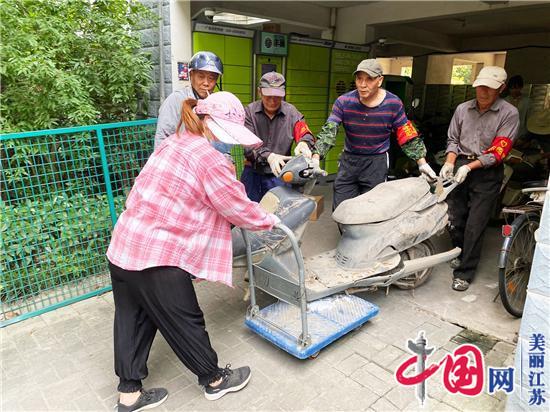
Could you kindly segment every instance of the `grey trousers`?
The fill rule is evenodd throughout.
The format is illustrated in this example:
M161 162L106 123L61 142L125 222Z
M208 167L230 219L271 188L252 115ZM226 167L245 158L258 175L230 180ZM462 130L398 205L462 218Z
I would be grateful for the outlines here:
M367 192L382 182L386 181L388 173L388 157L387 153L372 155L358 155L346 152L343 152L340 158L338 172L334 185L333 211L342 201L356 197Z

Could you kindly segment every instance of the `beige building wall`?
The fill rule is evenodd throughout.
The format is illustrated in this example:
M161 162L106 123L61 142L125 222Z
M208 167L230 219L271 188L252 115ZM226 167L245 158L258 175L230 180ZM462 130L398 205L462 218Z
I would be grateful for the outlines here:
M171 23L170 27L171 53L170 59L171 63L171 74L173 89L175 90L183 88L189 82L178 80L178 69L177 62L188 62L192 55L192 30L190 2L186 1L179 2L170 2L170 17Z
M426 77L426 84L450 84L454 55L436 55L434 56L429 56L428 61Z
M469 64L473 65L472 77L471 82L484 66L498 66L503 67L506 60L506 52L498 52L496 53L475 53L459 54L439 55L429 56L428 61L426 77L426 84L451 84L452 70L454 65Z
M500 67L505 67L505 63L507 58L507 53L499 53L501 54L496 54L495 57L494 65Z
M373 1L338 9L336 21L335 40L360 44L375 40L373 30L369 30L369 25L388 23L394 24L400 21L404 23L418 19L426 19L443 16L455 16L460 17L468 13L474 14L478 12L506 9L511 9L515 7L530 4L537 4L537 1L503 1L499 2L479 1L440 1Z
M413 63L413 57L394 57L392 58L379 58L377 59L382 66L384 74L401 75L401 71L402 67L412 67Z

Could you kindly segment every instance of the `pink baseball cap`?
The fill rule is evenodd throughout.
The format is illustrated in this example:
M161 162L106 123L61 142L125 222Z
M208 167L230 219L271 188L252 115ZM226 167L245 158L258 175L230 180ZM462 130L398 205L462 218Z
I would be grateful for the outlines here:
M243 105L236 96L228 92L223 91L211 94L206 99L198 100L195 110L196 114L210 115L206 120L207 126L219 141L229 144L239 144L245 146L255 146L263 144L262 140L244 126L245 120L245 113Z

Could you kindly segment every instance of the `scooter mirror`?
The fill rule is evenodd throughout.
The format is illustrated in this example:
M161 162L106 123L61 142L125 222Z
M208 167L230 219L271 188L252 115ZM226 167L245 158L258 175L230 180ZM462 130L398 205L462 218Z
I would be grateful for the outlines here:
M279 176L280 179L287 183L301 186L304 185L313 178L316 176L311 165L307 158L301 155L293 158L286 163L281 172Z

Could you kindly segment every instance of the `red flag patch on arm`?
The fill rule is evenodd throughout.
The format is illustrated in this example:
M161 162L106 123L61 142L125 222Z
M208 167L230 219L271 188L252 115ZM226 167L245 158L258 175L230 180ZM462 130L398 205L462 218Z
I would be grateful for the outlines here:
M304 135L309 134L313 135L305 121L297 121L294 126L293 135L295 142L299 142Z
M399 146L403 145L414 138L418 136L418 133L415 127L411 122L409 119L404 125L400 126L397 130L397 139Z
M486 150L482 153L487 154L491 153L495 156L497 163L501 163L510 151L512 149L513 143L511 139L507 137L503 136L498 136L494 138L491 146Z

